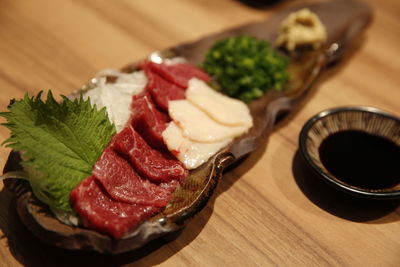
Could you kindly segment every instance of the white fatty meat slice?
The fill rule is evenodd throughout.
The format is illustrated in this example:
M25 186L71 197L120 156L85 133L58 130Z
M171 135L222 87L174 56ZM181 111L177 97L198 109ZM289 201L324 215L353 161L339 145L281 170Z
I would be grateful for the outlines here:
M175 100L169 102L169 115L173 120L182 130L183 136L197 142L202 142L209 143L221 141L228 138L234 138L243 134L249 129L249 126L228 126L220 124L211 118L205 113L190 102L186 100Z
M106 83L106 79L103 77L99 78L98 86L88 91L83 94L83 98L86 99L90 97L91 105L96 104L98 109L106 107L109 119L115 124L117 132L120 132L125 126L131 115L131 106L132 96L141 93L144 89L147 83L147 78L143 71L139 71L128 74L119 73L115 83Z
M194 78L192 78L189 82L188 88L186 92L186 99L195 105L219 123L230 126L252 126L252 118L246 104L239 100L231 98L215 91L207 85L204 81Z
M231 138L224 139L220 141L212 143L206 143L196 142L189 139L183 136L182 131L174 122L171 122L166 129L162 134L164 141L171 152L184 164L185 168L190 169L194 169L200 166L216 153L220 150L228 145L233 139Z

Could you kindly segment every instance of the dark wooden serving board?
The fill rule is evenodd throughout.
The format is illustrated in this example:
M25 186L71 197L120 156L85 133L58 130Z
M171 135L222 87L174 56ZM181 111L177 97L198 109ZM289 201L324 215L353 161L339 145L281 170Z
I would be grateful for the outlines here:
M328 31L328 40L325 47L318 51L305 51L289 54L290 60L289 71L290 79L284 92L269 91L263 98L253 101L249 105L254 121L254 126L247 134L238 138L228 147L216 155L204 165L192 171L184 183L174 193L174 197L164 211L144 223L131 233L120 240L114 240L108 236L87 229L65 225L54 218L47 208L38 201L32 194L27 183L19 180L9 179L4 180L5 187L17 194L17 210L22 221L39 239L59 247L70 249L90 250L105 253L120 253L141 247L151 240L178 230L185 226L189 220L206 205L223 173L224 168L255 150L273 130L278 117L289 115L305 98L312 89L315 82L324 71L325 67L331 63L340 60L341 56L348 50L351 42L357 39L370 22L372 18L372 12L370 7L362 2L351 0L339 0L312 4L305 4L281 11L271 16L266 20L245 25L208 36L194 42L182 44L163 51L153 52L161 57L182 56L192 63L197 64L201 62L205 53L215 41L221 39L242 34L252 35L273 42L277 35L280 23L290 12L307 6L318 15ZM18 154L11 152L3 173L20 170ZM123 67L123 71L131 71L135 69L135 63Z

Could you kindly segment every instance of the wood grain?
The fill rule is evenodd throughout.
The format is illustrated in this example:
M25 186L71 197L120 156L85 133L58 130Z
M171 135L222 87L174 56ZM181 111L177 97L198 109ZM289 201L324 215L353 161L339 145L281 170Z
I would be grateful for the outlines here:
M182 232L169 243L155 242L139 251L118 256L98 255L60 250L42 244L23 227L17 218L11 195L5 190L0 191L0 228L3 234L0 240L0 266L78 266L82 265L111 266L131 265L198 266L310 265L319 266L400 266L400 210L398 201L380 202L355 199L334 191L318 180L304 166L297 152L299 131L306 120L319 111L332 107L347 105L372 105L400 116L399 100L400 62L398 49L400 24L398 17L400 5L396 0L370 1L375 10L375 19L362 44L347 62L327 76L300 111L287 122L280 126L263 146L226 175L217 188L216 197ZM51 89L57 94L66 94L79 87L99 70L108 67L117 68L143 57L153 50L161 49L186 41L194 40L208 34L247 22L261 19L294 1L283 2L266 8L256 9L247 6L238 1L185 0L88 1L18 1L6 0L0 2L0 110L4 111L11 98L20 98L25 93L35 94L41 89ZM0 165L4 166L9 150L0 148ZM9 133L0 127L0 141L6 139Z

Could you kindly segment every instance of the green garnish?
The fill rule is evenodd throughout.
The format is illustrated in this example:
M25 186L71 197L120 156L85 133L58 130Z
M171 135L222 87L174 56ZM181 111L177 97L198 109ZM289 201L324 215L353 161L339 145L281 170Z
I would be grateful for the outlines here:
M69 200L70 191L82 180L91 175L92 168L111 138L115 133L115 126L109 122L107 114L104 108L98 111L95 106L91 106L89 100L83 100L82 95L79 99L71 100L64 96L62 103L57 103L50 90L44 103L41 99L42 92L31 98L27 95L21 100L13 101L8 108L9 112L1 112L0 116L6 118L7 122L2 124L11 129L11 136L3 143L15 150L21 152L23 160L22 165L27 173L29 182L36 197L54 209L60 209L66 211L71 211Z
M288 62L286 58L275 51L268 42L244 35L219 41L210 49L206 55L203 67L208 73L214 77L218 84L213 86L218 90L222 90L228 95L232 97L238 98L246 102L259 98L268 90L274 89L279 91L283 90L284 84L288 79L287 68Z

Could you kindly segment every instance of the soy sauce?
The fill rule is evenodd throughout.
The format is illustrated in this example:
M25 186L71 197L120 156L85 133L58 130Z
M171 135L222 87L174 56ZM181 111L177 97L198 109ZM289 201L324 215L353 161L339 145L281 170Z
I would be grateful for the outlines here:
M390 188L400 183L400 147L393 142L383 137L378 136L355 130L347 130L338 132L327 137L320 145L319 151L321 162L330 173L340 180L350 185L366 189L383 189Z

